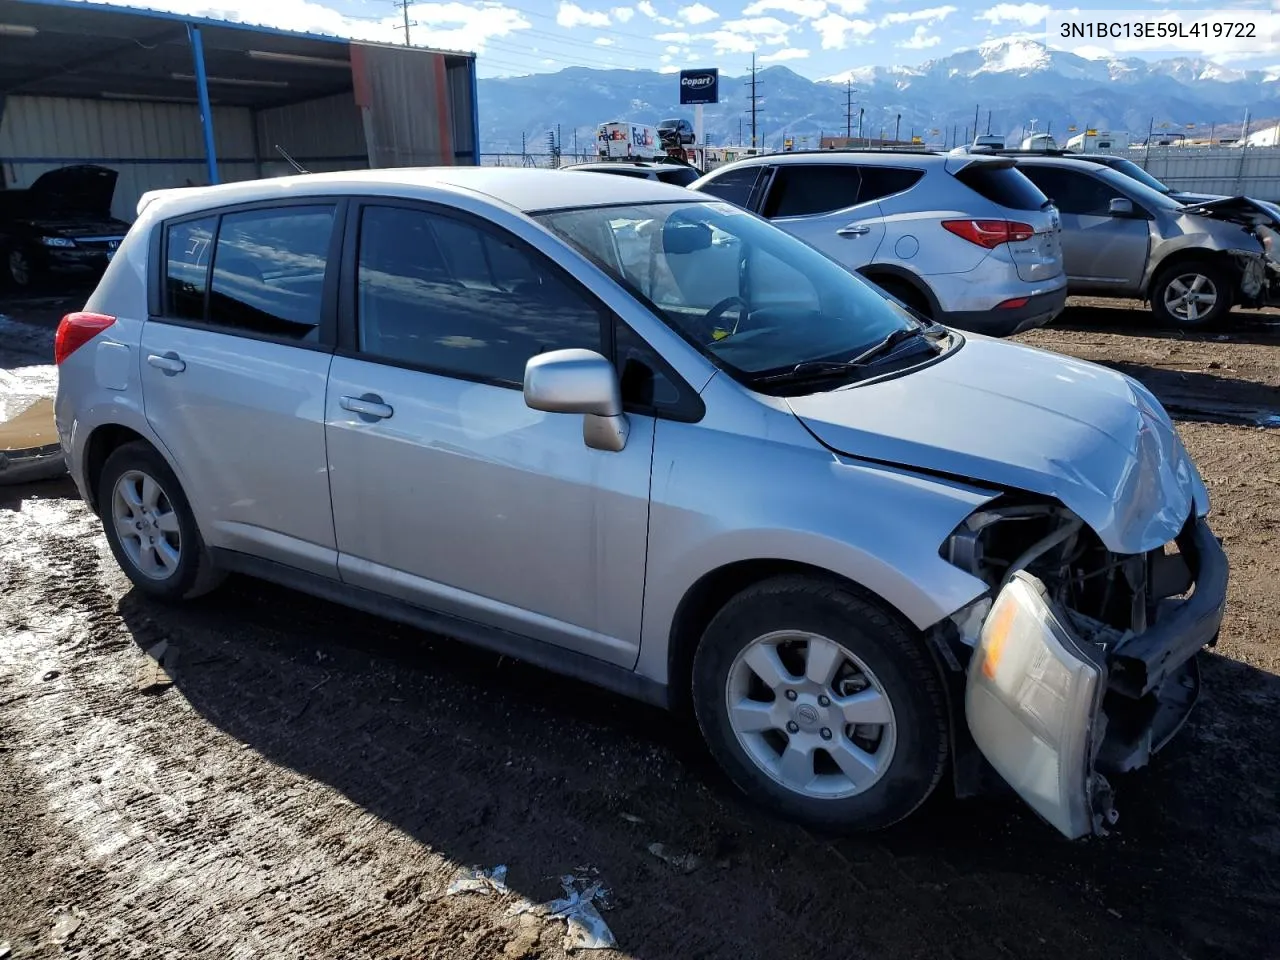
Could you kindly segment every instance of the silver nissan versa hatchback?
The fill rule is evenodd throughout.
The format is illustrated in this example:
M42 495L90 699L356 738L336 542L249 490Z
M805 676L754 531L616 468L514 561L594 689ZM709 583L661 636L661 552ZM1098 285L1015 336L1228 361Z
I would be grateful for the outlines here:
M102 522L113 554L140 593L163 601L195 597L235 570L469 641L658 704L691 710L713 754L743 791L783 816L829 829L881 828L910 814L946 776L956 793L972 794L992 767L1047 821L1070 838L1103 831L1114 814L1107 776L1143 765L1180 728L1198 693L1197 651L1217 638L1227 581L1226 557L1206 524L1207 492L1161 405L1134 380L1091 364L930 324L805 243L730 204L650 181L531 170L446 168L317 175L152 193L84 312L66 316L57 334L57 424L72 476Z

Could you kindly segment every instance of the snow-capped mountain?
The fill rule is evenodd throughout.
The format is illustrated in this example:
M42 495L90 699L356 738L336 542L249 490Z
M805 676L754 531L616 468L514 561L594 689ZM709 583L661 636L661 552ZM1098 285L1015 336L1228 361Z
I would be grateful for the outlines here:
M953 127L960 136L973 124L976 106L983 131L990 111L992 132L1016 139L1034 119L1038 128L1066 134L1068 126L1110 128L1143 137L1151 120L1161 129L1183 129L1186 124L1238 125L1247 107L1256 118L1280 116L1280 65L1243 71L1191 56L1149 62L1136 58L1090 59L1025 38L990 42L911 66L872 67L857 65L815 83L780 65L759 72L758 134L766 145L779 147L784 136L816 148L820 134L844 134L848 125L856 131L861 109L864 136L921 135L930 143L942 143ZM571 153L576 129L580 151L589 151L597 122L619 119L653 123L670 116L691 116L692 109L679 107L676 76L649 71L570 68L557 73L479 81L482 146L488 152L520 152L522 132L532 153L545 150L547 132L560 125L561 150ZM722 102L704 110L709 143L735 143L750 136L748 89L741 79L724 75L721 84ZM853 120L846 121L846 84L854 86Z

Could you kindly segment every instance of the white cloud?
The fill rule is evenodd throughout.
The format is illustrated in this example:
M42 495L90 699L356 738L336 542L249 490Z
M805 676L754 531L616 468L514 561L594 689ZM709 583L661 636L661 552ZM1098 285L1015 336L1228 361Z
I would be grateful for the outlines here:
M607 37L598 37L593 41L595 45L602 46L612 46L616 42L612 39Z
M609 14L599 11L588 11L570 2L561 1L555 21L560 27L571 28L581 26L604 27L610 24Z
M876 30L876 23L861 19L852 19L833 13L829 13L823 17L812 22L812 27L820 36L822 49L844 49L851 40L855 43L866 42L862 40Z
M929 35L927 26L919 25L915 29L911 37L900 45L904 49L923 50L939 45L941 41L941 37L937 35Z
M764 55L759 58L761 62L779 62L809 58L810 52L806 49L788 47L770 54Z
M859 14L865 12L869 4L869 0L831 0L833 6L840 10L843 14Z
M1111 58L1112 54L1108 49L1098 46L1085 45L1073 49L1072 52L1086 59L1095 60L1107 60Z
M679 72L679 67L668 64L660 67L659 73L664 74L673 74Z
M679 18L693 25L703 24L720 17L719 13L700 2L696 2L690 6L681 9L678 14Z
M668 32L655 35L654 39L660 42L673 43L686 43L693 39L690 33L680 31L675 32Z
M896 12L888 14L881 18L880 25L889 25L913 22L922 22L931 24L942 21L958 10L955 6L948 5L905 12Z
M1007 22L1017 23L1027 26L1032 26L1043 22L1051 11L1051 6L1027 2L1017 4L1005 2L997 4L976 16L974 20L984 20L996 25Z
M668 17L659 14L653 3L648 0L641 0L636 5L636 10L647 17L663 25L675 27L681 25L678 20Z
M755 36L783 36L790 30L790 26L774 17L756 17L752 18L729 21L723 25L723 29L731 33Z
M630 21L635 16L635 10L630 7L618 7L610 11L612 18L618 22L624 24Z
M802 19L814 19L822 15L826 9L826 0L756 0L742 10L743 16L750 17L759 16L773 10L794 14Z
M257 0L147 0L146 7L153 10L369 41L404 42L397 30L404 20L399 13L378 19L350 17L313 0L273 0L269 4ZM478 5L450 0L446 2L416 3L410 7L410 16L422 26L412 34L415 40L442 49L483 52L487 40L508 35L532 26L521 12L498 3ZM137 6L136 0L106 0L114 5Z

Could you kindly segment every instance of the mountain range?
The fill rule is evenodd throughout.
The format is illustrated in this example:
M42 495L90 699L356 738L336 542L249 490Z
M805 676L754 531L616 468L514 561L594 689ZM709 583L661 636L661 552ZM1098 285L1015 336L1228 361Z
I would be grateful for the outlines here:
M994 41L911 67L857 67L814 82L781 65L757 72L757 134L763 145L779 149L785 136L816 149L820 135L843 135L849 125L856 136L860 109L864 137L922 135L927 143L941 145L973 128L976 108L979 132L993 132L1015 141L1031 129L1052 131L1064 140L1069 126L1127 130L1134 139L1145 138L1150 123L1159 131L1182 131L1193 123L1199 131L1213 125L1238 137L1246 108L1259 118L1280 114L1280 66L1242 71L1190 56L1151 61L1135 58L1089 59L1022 39ZM479 80L479 102L482 151L489 153L520 153L523 133L528 153L547 153L548 134L558 129L562 153L581 152L590 151L596 124L610 119L649 123L675 116L693 117L693 107L679 107L677 75L642 69L607 70L572 67L553 73ZM703 108L708 144L750 143L750 78L721 75L720 103ZM845 121L849 87L853 104L851 121Z

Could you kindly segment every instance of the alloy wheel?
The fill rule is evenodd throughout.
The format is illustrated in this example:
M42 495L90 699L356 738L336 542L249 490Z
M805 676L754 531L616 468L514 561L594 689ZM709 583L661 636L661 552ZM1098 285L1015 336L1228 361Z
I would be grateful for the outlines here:
M865 792L883 777L893 759L896 743L896 725L892 705L880 682L865 663L840 644L824 636L802 631L776 631L756 638L743 649L730 668L726 684L726 705L731 728L744 751L764 773L791 791L815 799L840 799Z
M28 257L20 250L11 250L7 259L8 272L13 283L21 288L30 284L32 277L32 269Z
M176 573L181 560L182 540L178 517L168 496L156 479L137 469L124 472L115 483L112 499L113 522L123 551L136 569L149 579L164 580Z
M1218 300L1218 292L1211 278L1199 273L1192 272L1174 278L1166 287L1164 293L1164 304L1170 315L1189 323L1197 323L1214 309Z

